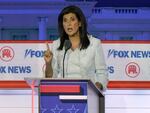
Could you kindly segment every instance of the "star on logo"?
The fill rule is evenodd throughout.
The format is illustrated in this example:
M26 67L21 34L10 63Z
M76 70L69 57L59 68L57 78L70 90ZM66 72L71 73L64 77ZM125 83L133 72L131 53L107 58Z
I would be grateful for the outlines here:
M41 105L40 109L41 113L46 113L44 112L48 110L47 109L42 107Z
M73 104L71 109L67 109L67 111L69 111L71 113L76 113L80 110L78 108L77 110Z
M57 106L53 109L50 110L54 113L60 113L64 110L62 109L61 109L56 105Z

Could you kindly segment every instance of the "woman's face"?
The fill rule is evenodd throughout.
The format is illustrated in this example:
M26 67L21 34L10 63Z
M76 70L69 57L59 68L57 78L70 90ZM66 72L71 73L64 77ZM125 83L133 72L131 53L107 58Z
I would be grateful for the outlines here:
M79 21L75 14L73 13L67 13L69 14L65 14L63 17L63 26L66 33L66 35L67 33L69 37L70 37L74 36L79 35L79 27L81 26L81 22L79 22Z

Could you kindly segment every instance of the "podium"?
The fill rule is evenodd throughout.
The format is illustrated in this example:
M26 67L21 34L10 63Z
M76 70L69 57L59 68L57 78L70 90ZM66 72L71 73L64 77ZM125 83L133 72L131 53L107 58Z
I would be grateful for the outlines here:
M27 83L31 86L32 90L35 90L34 87L37 87L38 91L37 89L39 100L39 113L105 113L104 101L104 97L101 91L98 89L96 87L90 80L82 79L83 80L75 79L51 79L45 78L41 79L37 78L31 78L33 79L28 78L27 80L26 78ZM34 112L32 109L32 113Z

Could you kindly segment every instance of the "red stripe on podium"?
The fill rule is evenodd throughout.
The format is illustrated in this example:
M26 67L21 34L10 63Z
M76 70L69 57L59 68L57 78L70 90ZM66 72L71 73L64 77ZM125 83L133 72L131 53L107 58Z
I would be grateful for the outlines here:
M40 88L40 92L47 93L80 93L80 86L78 85L41 85Z
M30 88L30 86L25 82L27 81L23 81L19 80L21 81L17 80L19 81L15 80L17 81L13 80L15 81L7 80L2 80L4 81L0 80L0 88L7 88L5 89L9 88L7 89L15 88L19 88L17 89L22 88L22 89L25 88Z
M150 81L109 81L109 83L107 87L109 88L107 89L116 89L114 88L119 89L123 89L125 88L128 89L126 88L130 89L134 88L135 89L147 89L148 88L149 90L150 86Z

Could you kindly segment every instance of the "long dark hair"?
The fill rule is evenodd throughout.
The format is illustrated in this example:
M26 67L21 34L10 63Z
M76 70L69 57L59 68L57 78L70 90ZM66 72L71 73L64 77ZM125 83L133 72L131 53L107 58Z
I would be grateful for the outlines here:
M88 37L87 28L87 24L86 19L82 11L79 7L75 6L68 6L64 8L60 13L58 17L58 30L60 38L60 44L58 48L58 50L62 50L64 45L65 40L68 40L69 38L65 31L63 27L63 16L66 14L71 13L75 14L79 22L80 21L81 23L81 27L79 27L79 31L80 37L79 35L80 39L80 43L81 47L80 50L85 49L89 46L90 42Z

